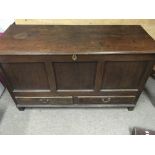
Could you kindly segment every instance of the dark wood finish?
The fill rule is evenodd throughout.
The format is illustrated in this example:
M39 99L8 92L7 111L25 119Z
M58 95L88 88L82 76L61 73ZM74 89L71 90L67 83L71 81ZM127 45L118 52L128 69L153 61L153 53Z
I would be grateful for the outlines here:
M96 71L96 62L67 62L57 63L57 62L53 64L56 78L56 85L58 90L94 90L94 86ZM68 81L70 82L67 82Z
M50 90L49 88L46 71L45 70L45 65L42 63L16 63L10 64L12 63L4 64L3 62L2 67L4 71L5 69L5 72L8 77L9 81L10 81L14 91L21 90L39 90L37 89L46 90Z
M154 64L151 74L152 78L154 78L155 80L155 66Z
M19 111L24 111L26 109L23 107L18 107Z
M79 97L79 104L134 104L135 96L87 96L89 97L81 96L83 97Z
M54 74L55 76L52 63L48 62L45 62L47 74L49 82L50 89L53 91L56 91L56 86L55 78Z
M148 62L128 62L129 61L116 62L112 61L114 62L107 62L105 66L104 76L103 77L103 82L102 89L138 89L139 87L139 82L141 81L141 77L142 77L144 72L145 72L147 65Z
M126 107L130 110L133 110L140 95L143 90L146 81L152 71L153 64L155 63L155 41L139 26L73 26L18 26L13 24L0 39L0 77L2 81L7 87L18 108L20 109L24 107Z
M90 26L84 25L83 26L75 25L70 26L64 25L43 26L35 25L17 25L13 24L6 32L2 37L3 38L0 42L1 46L0 47L0 54L3 55L36 55L41 54L57 55L77 53L82 54L91 54L89 53L96 54L132 54L139 53L137 54L146 53L154 53L155 46L154 41L144 30L141 26L136 26L122 25L124 26L116 25L97 25L99 26L89 25Z
M66 104L73 104L73 98L71 97L49 97L51 98L47 97L45 98L16 98L18 104L31 104L29 105L34 104L39 105L40 103L40 105L44 104L49 105L47 104L54 105L58 105L56 104L60 105L63 104L61 105Z
M128 111L133 111L135 107L128 107Z
M153 130L147 129L136 127L134 129L133 127L132 134L133 135L155 135L155 131Z
M43 92L41 89L39 93L39 89L38 91L29 91L21 92L17 91L19 92L14 92L14 95L18 97L30 97L28 96L38 97L43 96L41 97L54 96L86 96L90 95L97 96L115 96L113 95L120 96L120 95L127 96L136 96L139 91L138 90L134 90L132 91L123 89L122 91L122 89L114 90L111 89L111 90L94 91L88 91L84 90L86 91L79 90L75 91L71 90L67 91L69 90L58 91L52 92L54 91L48 92Z
M18 109L19 108L21 107L24 108L22 107L31 108L124 108L133 107L136 105L132 104L74 104L76 103L72 104L42 104L44 103L40 104L34 104L34 102L30 104L26 103L27 104L17 104Z

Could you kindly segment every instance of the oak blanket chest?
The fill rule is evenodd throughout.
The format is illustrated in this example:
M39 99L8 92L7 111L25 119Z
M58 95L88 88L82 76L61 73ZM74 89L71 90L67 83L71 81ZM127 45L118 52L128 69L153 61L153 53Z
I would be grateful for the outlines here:
M51 25L47 26L39 25L18 25L12 24L0 39L0 78L2 82L8 89L14 101L19 109L23 111L25 107L125 107L131 110L135 107L137 101L152 70L152 67L155 61L155 42L145 31L141 26L117 25L112 26L108 25L103 26L87 25L79 26L81 25Z

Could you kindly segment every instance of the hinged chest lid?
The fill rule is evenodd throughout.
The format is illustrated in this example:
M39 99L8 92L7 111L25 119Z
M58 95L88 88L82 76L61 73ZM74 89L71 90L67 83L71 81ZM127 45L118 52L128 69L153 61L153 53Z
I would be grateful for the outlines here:
M77 54L128 54L155 53L155 42L145 31L141 26L135 25L75 25L45 25L47 26L41 25L18 25L12 24L8 29L2 37L0 37L0 55L61 55L67 55L76 53Z

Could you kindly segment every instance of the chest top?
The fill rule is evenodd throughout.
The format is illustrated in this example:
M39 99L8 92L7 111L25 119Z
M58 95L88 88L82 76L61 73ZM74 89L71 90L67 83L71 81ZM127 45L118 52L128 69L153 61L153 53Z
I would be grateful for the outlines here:
M141 54L145 53L149 54L151 53L155 53L155 42L145 31L141 26L117 25L74 25L50 25L46 26L40 25L18 25L12 24L8 29L2 37L0 37L0 55L54 55L65 54L63 55L76 54Z

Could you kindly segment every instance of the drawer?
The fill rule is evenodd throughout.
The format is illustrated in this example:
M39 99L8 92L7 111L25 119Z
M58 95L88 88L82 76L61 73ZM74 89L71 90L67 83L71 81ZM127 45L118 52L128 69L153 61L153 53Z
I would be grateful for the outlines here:
M133 104L135 100L135 96L91 96L85 97L87 96L80 96L82 97L78 97L78 103L81 104Z
M73 104L73 98L71 97L55 97L39 98L29 98L25 97L27 98L16 98L18 104L22 104L27 105L27 104L34 105L47 105L45 104L50 105L50 104L53 105L62 105Z

